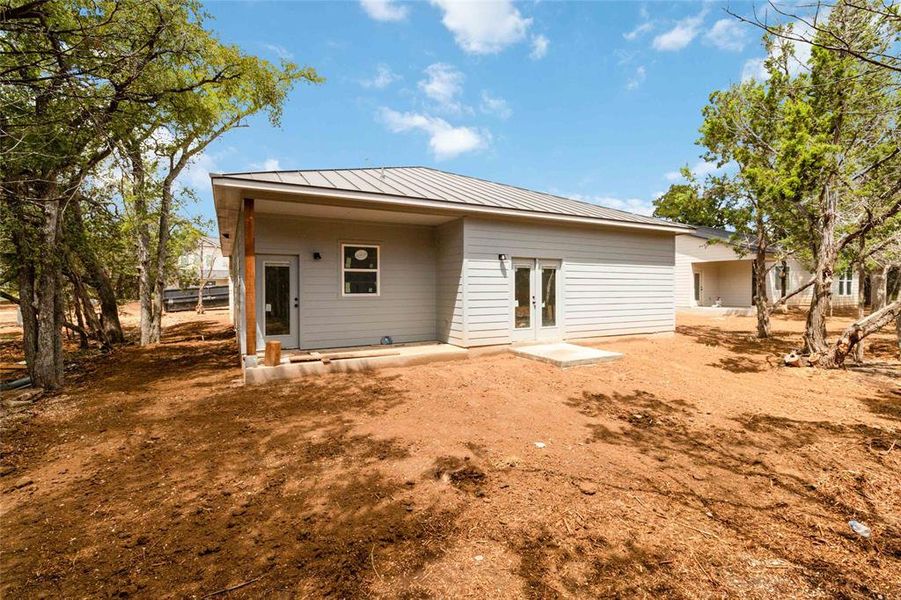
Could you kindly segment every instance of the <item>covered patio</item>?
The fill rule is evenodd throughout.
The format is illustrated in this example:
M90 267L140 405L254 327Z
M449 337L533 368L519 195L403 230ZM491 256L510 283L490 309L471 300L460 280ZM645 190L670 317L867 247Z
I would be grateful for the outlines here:
M753 276L753 261L749 258L744 260L700 261L692 263L693 291L695 300L698 307L719 307L744 308L752 306Z

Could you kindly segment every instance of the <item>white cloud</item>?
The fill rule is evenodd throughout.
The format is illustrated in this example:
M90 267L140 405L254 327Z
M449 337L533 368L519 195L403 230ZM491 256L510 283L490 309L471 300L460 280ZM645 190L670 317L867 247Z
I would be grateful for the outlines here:
M701 28L706 10L695 16L685 18L677 22L673 28L655 37L652 43L654 49L660 51L676 51L685 47L691 43L699 33Z
M182 172L178 179L179 186L197 189L202 189L210 186L209 172L217 172L217 161L212 155L202 152L193 158Z
M391 131L397 133L415 130L423 131L429 135L429 148L436 159L441 160L453 158L461 154L478 150L487 147L491 140L490 133L467 127L454 127L443 119L418 113L407 112L403 113L387 108L382 108L379 112L379 118Z
M628 41L633 41L639 37L650 31L655 26L650 22L644 22L635 27L634 29L628 32L623 34L624 39Z
M283 46L277 44L265 43L264 42L263 47L280 58L286 60L290 60L294 58L294 56L292 52Z
M176 185L181 188L192 188L196 190L209 190L210 183L209 174L223 171L223 161L228 162L230 157L237 154L237 149L233 146L228 146L212 151L202 152L192 158L176 180ZM158 143L164 143L172 135L167 131L160 129L153 136ZM147 149L147 157L151 160L154 153L152 149Z
M718 167L716 162L700 160L691 168L691 172L696 178L701 179L705 178L707 175L717 173L726 167ZM672 171L664 174L664 178L672 182L683 181L684 179L679 171Z
M456 42L464 51L474 54L491 54L499 52L505 48L524 39L532 20L523 16L510 0L485 1L431 0L432 4L439 7L444 13L442 21L445 26L454 36Z
M632 77L630 77L626 84L626 89L631 90L637 89L646 79L646 68L640 64L636 69Z
M705 33L704 40L722 50L739 52L743 50L748 41L748 31L740 22L732 18L717 20L712 28Z
M531 43L532 47L529 57L534 60L539 60L545 57L547 53L549 45L549 41L547 37L541 34L534 36L533 35Z
M392 83L402 78L392 71L389 66L383 63L377 64L376 72L372 78L363 80L360 82L362 86L367 88L384 89Z
M626 211L627 212L649 216L653 213L654 207L652 201L638 198L620 198L608 196L597 196L577 194L557 194L577 200L609 208Z
M386 22L393 22L402 21L407 18L409 11L409 7L400 5L393 0L360 0L360 3L365 12L374 20Z
M491 95L488 91L482 91L480 109L484 114L491 114L503 119L508 119L512 114L512 110L505 99Z
M716 163L712 161L708 161L700 160L692 169L692 173L697 177L702 178L709 174L715 173L720 170Z
M267 158L261 163L251 163L251 168L262 171L278 171L282 169L280 162L277 158Z
M741 81L746 82L752 80L760 82L766 81L769 77L769 75L765 68L765 58L752 58L745 61L742 68Z
M790 41L793 47L792 56L788 62L788 73L793 77L808 69L812 51L812 47L809 43L798 41ZM743 82L754 80L761 82L766 81L769 77L764 65L765 57L747 59L743 65L741 77ZM797 21L792 24L792 35L799 38L810 39L815 33L812 27L803 21Z
M812 52L812 48L809 43L796 41L792 43L794 47L793 51L794 59L789 61L789 72L792 76L796 76L803 70L808 70L808 67ZM810 25L803 21L798 21L792 24L792 34L797 37L804 39L812 39L815 34L815 30Z
M458 98L462 92L463 88L464 75L453 66L443 63L435 63L428 66L424 71L426 78L418 82L418 87L427 97L436 102L439 108L447 112L457 113L461 112L463 108Z

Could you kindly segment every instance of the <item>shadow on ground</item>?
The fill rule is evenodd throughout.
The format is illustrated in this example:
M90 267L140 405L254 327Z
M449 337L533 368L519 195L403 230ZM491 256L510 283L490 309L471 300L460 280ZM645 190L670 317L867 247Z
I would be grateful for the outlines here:
M700 520L693 528L715 539L728 538L765 551L787 565L797 566L810 587L838 597L876 597L889 591L874 573L901 566L901 542L891 512L897 478L882 479L889 453L901 442L897 431L857 424L841 424L825 421L801 421L765 415L745 415L737 419L735 428L693 424L693 412L686 402L665 400L638 389L631 393L587 394L570 399L567 404L588 418L586 442L626 447L660 462L666 477L646 476L638 489L654 498L663 498L673 514L690 511ZM631 568L648 574L644 592L653 588L654 575L673 555L657 556L655 547L642 550L654 556L650 564L641 551L631 561ZM820 458L816 448L824 441L848 445L848 464L839 464ZM861 519L880 532L878 544L869 543L851 533L844 524L851 518ZM899 403L887 394L868 403L874 412L897 419ZM711 556L707 569L730 568L723 559ZM761 493L742 496L731 491L750 486ZM811 524L820 520L837 524L826 531ZM572 557L556 556L557 569ZM676 591L660 588L659 593L681 595ZM830 546L829 551L820 551L821 544ZM544 590L539 596L555 595Z
M56 447L45 459L54 469L54 480L4 493L33 495L18 502L4 521L4 596L9 597L127 597L199 596L251 580L245 591L256 597L323 597L352 598L372 595L371 587L386 578L417 570L444 553L444 540L454 533L455 513L411 504L409 484L388 477L380 465L407 457L410 449L398 440L354 433L354 418L378 414L406 400L391 378L353 375L268 386L264 389L232 388L226 383L236 375L233 343L227 331L205 326L173 326L164 344L152 349L128 349L90 375L92 389L102 389L107 401L87 402L79 408L82 418L61 422L55 431L20 429L4 442L37 453ZM83 435L97 436L96 448L72 473L66 467L67 441ZM170 377L186 381L181 393L148 404L147 397ZM211 394L199 394L191 383L202 380ZM417 596L414 582L394 589ZM203 336L203 352L189 345ZM35 487L52 486L51 491L35 494Z

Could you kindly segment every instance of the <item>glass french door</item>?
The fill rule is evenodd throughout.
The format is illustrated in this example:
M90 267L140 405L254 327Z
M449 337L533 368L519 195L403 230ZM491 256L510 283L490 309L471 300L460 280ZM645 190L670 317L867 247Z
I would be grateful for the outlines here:
M297 267L298 261L297 256L257 255L256 280L258 342L263 342L260 347L264 346L266 341L280 341L283 349L299 347L298 325L299 305Z
M514 259L512 263L513 273L513 341L542 340L560 339L559 285L560 261L536 259Z

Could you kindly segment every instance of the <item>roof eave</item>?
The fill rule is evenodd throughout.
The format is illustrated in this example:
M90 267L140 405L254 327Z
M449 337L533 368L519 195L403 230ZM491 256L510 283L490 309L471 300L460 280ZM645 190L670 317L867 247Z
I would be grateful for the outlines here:
M497 207L472 205L455 202L376 193L325 188L284 183L252 180L226 175L210 175L215 197L216 187L234 188L326 198L367 201L384 205L439 209L467 214L481 214L525 218L559 222L588 224L622 228L664 232L676 234L694 232L694 227L681 224L652 224L611 219Z

